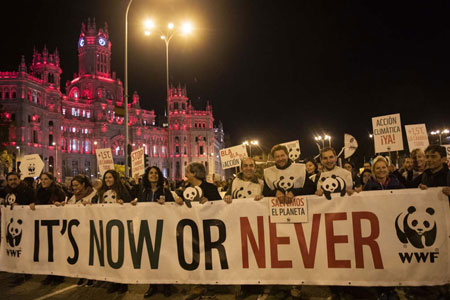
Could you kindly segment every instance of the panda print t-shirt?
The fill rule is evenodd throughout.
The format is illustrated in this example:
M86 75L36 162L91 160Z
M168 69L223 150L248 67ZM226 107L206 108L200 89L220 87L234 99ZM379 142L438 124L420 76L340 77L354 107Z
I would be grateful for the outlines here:
M339 184L340 189L339 190L343 188L342 184L344 181L345 185L345 189L354 187L353 186L353 182L351 173L345 169L344 169L340 167L336 166L333 170L324 172L321 173L319 178L317 182L317 190L320 186L320 189L327 178L332 178L338 182ZM313 174L310 178L314 183L317 175L318 174ZM337 178L332 177L333 175ZM329 192L333 192L335 191L331 191Z
M116 192L115 191L110 189L111 190L107 190L103 195L103 203L107 203L109 204L114 203L118 203L117 200L119 200Z
M258 183L257 183L250 181L245 181L239 178L235 178L232 183L231 191L231 195L233 199L248 198L254 198L255 196L262 195L262 194L264 183L262 180L258 179Z
M267 185L271 190L276 190L289 191L295 188L303 188L305 183L306 177L306 169L305 164L292 163L288 168L284 169L279 169L275 166L273 166L264 170L264 178Z

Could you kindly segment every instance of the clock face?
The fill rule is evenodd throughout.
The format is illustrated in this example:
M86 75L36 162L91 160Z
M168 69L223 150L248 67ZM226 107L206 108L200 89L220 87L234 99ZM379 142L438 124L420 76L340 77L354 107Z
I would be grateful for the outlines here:
M80 38L79 41L79 47L83 47L85 45L85 41L84 38Z
M106 45L106 41L102 36L98 41L99 45L104 46Z

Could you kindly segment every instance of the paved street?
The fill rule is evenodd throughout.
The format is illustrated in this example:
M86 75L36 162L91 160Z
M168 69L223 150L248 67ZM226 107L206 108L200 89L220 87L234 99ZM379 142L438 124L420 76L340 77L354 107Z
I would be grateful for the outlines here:
M0 272L0 299L10 300L29 300L33 299L37 300L52 299L91 299L95 300L116 299L130 300L139 299L143 299L143 295L147 289L148 285L129 285L129 291L121 295L116 293L110 294L105 293L109 283L102 283L98 282L92 287L76 286L78 279L72 278L66 278L65 282L56 286L45 286L40 283L46 277L39 275L34 276L20 286L12 287L8 284L13 275L4 272ZM330 296L330 291L328 287L316 286L305 286L302 290L302 299L309 300L314 300L325 299ZM214 290L218 300L229 300L234 299L234 291L235 287L227 286L216 286ZM374 289L368 289L357 288L357 290L353 291L351 296L345 297L345 299L376 299L375 293ZM171 297L167 298L159 293L149 299L161 300L164 299L182 299L190 287L186 285L179 285L175 287L176 292ZM246 298L249 300L255 300L257 297L256 293ZM266 300L282 299L274 296L269 296ZM400 299L404 299L402 291L398 291Z

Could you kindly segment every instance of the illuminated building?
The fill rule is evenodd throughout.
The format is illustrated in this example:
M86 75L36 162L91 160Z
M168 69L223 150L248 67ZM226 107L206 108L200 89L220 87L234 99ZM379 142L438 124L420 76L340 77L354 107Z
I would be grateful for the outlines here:
M123 84L111 70L111 44L107 27L97 29L95 23L88 22L87 27L83 24L78 43L78 55L79 69L74 79L66 83L66 95L60 91L60 58L57 50L50 54L44 46L42 53L34 51L31 67L27 68L23 55L17 72L0 72L0 100L5 112L3 116L9 124L9 142L3 141L9 153L17 153L20 146L20 156L37 153L41 155L48 171L53 172L56 164L58 178L63 179L79 174L94 176L97 172L95 149L111 147L116 164L124 164L124 131ZM209 175L215 174L220 177L224 175L218 156L218 149L223 148L223 130L221 125L214 129L212 107L208 104L205 110L195 110L187 97L186 88L179 86L170 88L169 99L169 127L161 127L156 124L154 111L141 108L139 95L135 92L132 96L129 105L129 118L130 144L133 150L143 146L148 157L148 165L157 165L166 174L171 163L171 178L180 179L185 175L185 166L191 162L201 162L206 166ZM167 149L169 137L171 142L170 159Z

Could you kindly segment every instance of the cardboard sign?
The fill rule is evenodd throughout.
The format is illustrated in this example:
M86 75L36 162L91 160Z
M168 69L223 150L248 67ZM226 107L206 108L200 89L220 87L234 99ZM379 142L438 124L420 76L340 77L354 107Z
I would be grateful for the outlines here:
M42 160L38 154L32 154L30 155L25 155L22 159L19 169L20 169L21 176L22 178L31 177L39 177L44 167L44 164Z
M428 136L425 124L417 124L413 125L405 125L405 129L407 137L409 150L411 151L418 148L424 150L428 147L429 143Z
M300 147L299 140L297 140L293 141L280 144L283 145L287 147L289 155L289 157L292 161L296 161L300 156L301 152Z
M226 169L240 166L241 162L241 158L248 157L247 152L246 146L244 145L239 145L233 147L227 148L220 150L220 156L222 164L222 169Z
M277 198L273 198L268 201L270 219L272 223L301 223L308 222L307 198L300 196L296 196L290 204L283 204L279 202Z
M372 118L373 132L375 151L377 153L396 151L403 150L403 145L402 130L401 125L400 114L394 114L390 115L382 116Z
M344 136L344 158L346 159L352 156L358 147L358 145L357 141L352 135L345 133Z
M442 146L446 148L447 158L450 162L450 145L444 145Z
M140 148L136 150L131 152L131 159L132 177L134 178L138 176L143 175L145 172L145 155L144 157L145 152L144 148Z
M95 150L96 154L98 167L100 175L103 176L104 173L108 170L114 170L114 163L111 148L105 148L101 149L97 149Z

